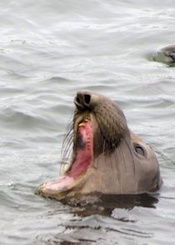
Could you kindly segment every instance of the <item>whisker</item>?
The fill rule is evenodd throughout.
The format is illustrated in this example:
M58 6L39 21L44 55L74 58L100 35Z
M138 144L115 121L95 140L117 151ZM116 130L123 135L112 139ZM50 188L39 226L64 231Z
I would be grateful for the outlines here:
M60 169L61 171L66 167L64 166L68 165L70 158L70 156L72 152L72 148L71 145L72 147L72 142L69 142L66 146L64 150L61 163L61 167Z
M66 159L69 160L70 154L71 150L72 152L73 141L72 136L71 134L69 138L67 138L67 141L63 147L62 156L62 160L65 161Z
M63 140L62 149L62 153L64 151L65 145L66 145L69 138L70 137L71 137L72 132L73 134L73 123L72 116L70 120L70 121L67 126L66 129L66 133Z
M61 159L62 159L61 163L60 172L64 170L66 163L67 165L70 158L72 152L73 140L73 120L71 120L67 127L67 133L66 133L64 138L63 141L61 152Z
M70 135L73 130L73 123L72 122L68 125L67 130L67 132L63 140L63 146L66 142L68 137L70 137Z
M128 149L132 157L133 168L134 176L135 178L136 174L135 162L134 158L132 150L131 150L130 146L127 141L125 137L124 139L124 143L125 142Z

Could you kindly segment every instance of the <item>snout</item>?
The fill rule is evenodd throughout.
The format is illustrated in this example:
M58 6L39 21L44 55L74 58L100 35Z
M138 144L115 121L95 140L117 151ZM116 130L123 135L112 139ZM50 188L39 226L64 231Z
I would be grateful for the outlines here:
M92 93L89 91L79 91L75 97L74 102L76 106L79 110L84 110L82 111L89 110L90 110L92 106Z

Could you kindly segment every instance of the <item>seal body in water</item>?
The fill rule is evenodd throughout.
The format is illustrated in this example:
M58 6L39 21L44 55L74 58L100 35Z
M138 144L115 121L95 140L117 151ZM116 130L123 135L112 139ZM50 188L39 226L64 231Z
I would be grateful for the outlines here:
M126 119L121 109L111 100L102 95L88 91L79 91L75 97L74 101L75 105L74 117L71 129L66 137L67 141L67 147L70 147L70 139L72 139L72 147L73 147L71 160L69 166L62 176L56 180L44 183L38 188L38 193L44 196L59 199L59 200L79 196L98 193L105 194L138 194L148 192L155 192L160 188L162 181L160 175L158 162L154 152L150 146L144 143L139 137L129 130ZM65 148L67 152L69 148Z
M175 65L175 45L170 45L172 46L168 46L164 48L163 48L154 55L153 60L158 62L167 63L165 64Z

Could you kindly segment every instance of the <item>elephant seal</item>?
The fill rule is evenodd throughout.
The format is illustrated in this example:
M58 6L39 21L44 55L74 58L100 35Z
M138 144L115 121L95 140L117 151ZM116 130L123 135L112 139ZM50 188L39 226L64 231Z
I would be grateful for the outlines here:
M154 55L153 60L158 62L167 63L165 64L175 65L175 45L170 45L172 46L168 46L164 48L163 48Z
M62 176L55 180L44 183L38 188L38 193L44 196L59 199L79 198L84 195L99 193L104 195L109 194L114 195L133 194L137 194L156 191L160 188L162 181L160 174L158 162L154 152L150 146L144 143L139 137L129 130L126 119L121 109L113 101L102 95L89 91L79 91L74 99L75 107L73 122L66 138L67 145L66 152L70 146L70 141L72 138L72 156L69 166Z

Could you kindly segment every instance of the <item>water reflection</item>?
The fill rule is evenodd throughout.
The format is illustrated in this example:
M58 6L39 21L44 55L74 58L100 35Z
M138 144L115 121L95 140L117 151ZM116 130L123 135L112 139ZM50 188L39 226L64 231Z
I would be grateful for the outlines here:
M63 221L59 223L59 227L62 227L62 232L47 240L42 238L45 242L44 244L92 244L94 243L101 244L102 241L105 241L105 244L118 244L113 242L117 239L119 243L119 245L123 238L127 240L135 238L140 239L149 239L152 237L152 233L145 230L139 225L140 221L140 214L146 221L148 214L148 209L155 209L158 202L158 195L142 194L140 195L125 195L121 196L113 195L104 195L98 196L98 200L99 201L95 202L96 199L91 195L91 203L85 202L78 206L74 202L74 206L62 205L68 207L67 214L69 214L69 219L65 220L62 217L60 213L60 207L58 211L59 219ZM51 214L56 216L56 211ZM65 210L64 213L65 216Z
M136 207L156 208L156 204L158 203L158 195L154 195L143 193L145 194L135 195L106 195L92 196L85 196L81 203L80 202L81 207L76 208L74 207L78 205L75 199L70 199L72 200L68 203L74 206L73 210L72 208L72 213L76 214L83 217L95 214L99 214L103 216L111 216L112 213L114 209L126 209L130 210Z

